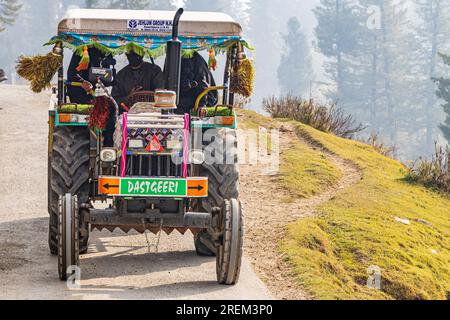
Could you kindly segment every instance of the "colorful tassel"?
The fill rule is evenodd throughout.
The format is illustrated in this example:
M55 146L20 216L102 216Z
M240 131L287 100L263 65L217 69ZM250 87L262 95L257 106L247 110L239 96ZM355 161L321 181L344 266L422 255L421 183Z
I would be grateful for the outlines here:
M86 70L88 70L90 62L90 58L87 45L85 46L83 50L83 54L79 64L77 68L76 69L78 72Z
M208 65L209 69L215 71L217 67L217 61L215 55L214 49L212 47L209 52L209 58Z

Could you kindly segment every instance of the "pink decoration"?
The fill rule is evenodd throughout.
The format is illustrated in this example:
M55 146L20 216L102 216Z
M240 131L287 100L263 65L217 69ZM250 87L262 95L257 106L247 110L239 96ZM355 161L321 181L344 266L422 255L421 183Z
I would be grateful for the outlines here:
M125 177L126 173L126 166L127 146L127 137L128 133L127 126L127 119L128 113L126 112L124 113L123 114L123 124L122 143L122 149L121 168L121 177Z
M183 178L187 178L188 172L188 154L189 150L188 146L189 142L190 120L190 118L189 114L185 114L184 119L185 124L184 125L184 133L183 154L183 162L182 166L183 174Z

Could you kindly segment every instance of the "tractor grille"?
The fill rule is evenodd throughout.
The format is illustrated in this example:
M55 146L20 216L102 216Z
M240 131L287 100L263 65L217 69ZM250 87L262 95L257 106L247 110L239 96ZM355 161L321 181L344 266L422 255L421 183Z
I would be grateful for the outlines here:
M177 165L172 161L172 157L169 155L127 155L126 175L130 177L182 177L182 165Z

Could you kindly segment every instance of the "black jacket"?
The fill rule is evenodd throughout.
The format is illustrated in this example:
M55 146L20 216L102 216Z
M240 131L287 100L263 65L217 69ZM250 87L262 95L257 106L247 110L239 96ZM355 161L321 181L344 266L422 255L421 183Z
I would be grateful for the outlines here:
M80 63L81 57L76 53L74 53L71 60L67 73L67 80L71 82L82 82L82 80L77 76L78 74L85 80L89 81L89 69L78 72L76 69ZM69 96L72 103L85 104L90 103L93 99L92 95L87 94L85 90L81 87L67 86L67 95ZM100 67L101 61L107 58L107 64L111 63L110 60L114 58L110 56L107 57L103 54L96 48L89 48L89 53L90 59L89 68L94 67ZM94 86L96 84L92 83Z
M216 84L212 74L209 70L208 65L201 55L199 53L195 52L192 58L183 58L181 68L180 98L179 109L179 113L187 113L193 108L198 97L208 86L215 86ZM215 106L218 100L218 95L217 91L212 91L200 102L200 107L207 106Z
M134 87L142 87L144 91L154 91L157 89L162 89L164 84L164 77L161 68L155 64L144 62L143 66L137 70L134 70L128 65L117 74L116 83L112 90L112 95L119 105L122 103L126 103L127 98Z

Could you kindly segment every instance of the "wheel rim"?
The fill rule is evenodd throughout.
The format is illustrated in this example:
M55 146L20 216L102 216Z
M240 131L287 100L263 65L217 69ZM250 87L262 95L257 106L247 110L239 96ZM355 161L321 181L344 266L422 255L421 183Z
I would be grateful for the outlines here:
M230 261L227 274L228 274L227 281L229 283L234 281L235 277L235 273L237 268L236 264L237 264L238 257L240 248L239 249L240 241L240 218L241 220L240 207L238 202L235 198L230 201L231 208L230 208L232 220L232 238L230 252Z
M221 243L218 250L217 263L217 269L218 281L223 284L231 285L236 283L239 277L242 254L242 238L243 226L242 213L240 203L237 199L232 199L224 201L223 213L222 211L223 217L222 219L224 232Z
M73 248L72 237L72 201L72 197L70 194L66 194L65 199L65 213L64 217L65 231L65 249L64 251L66 259L65 269L64 272L67 273L67 267L74 262L71 260L73 259L72 252Z
M77 196L72 196L71 194L67 194L60 197L58 231L59 229L58 244L58 268L61 281L62 280L67 280L68 276L72 275L75 271L74 269L70 275L66 272L70 266L79 266L78 228L78 213Z

